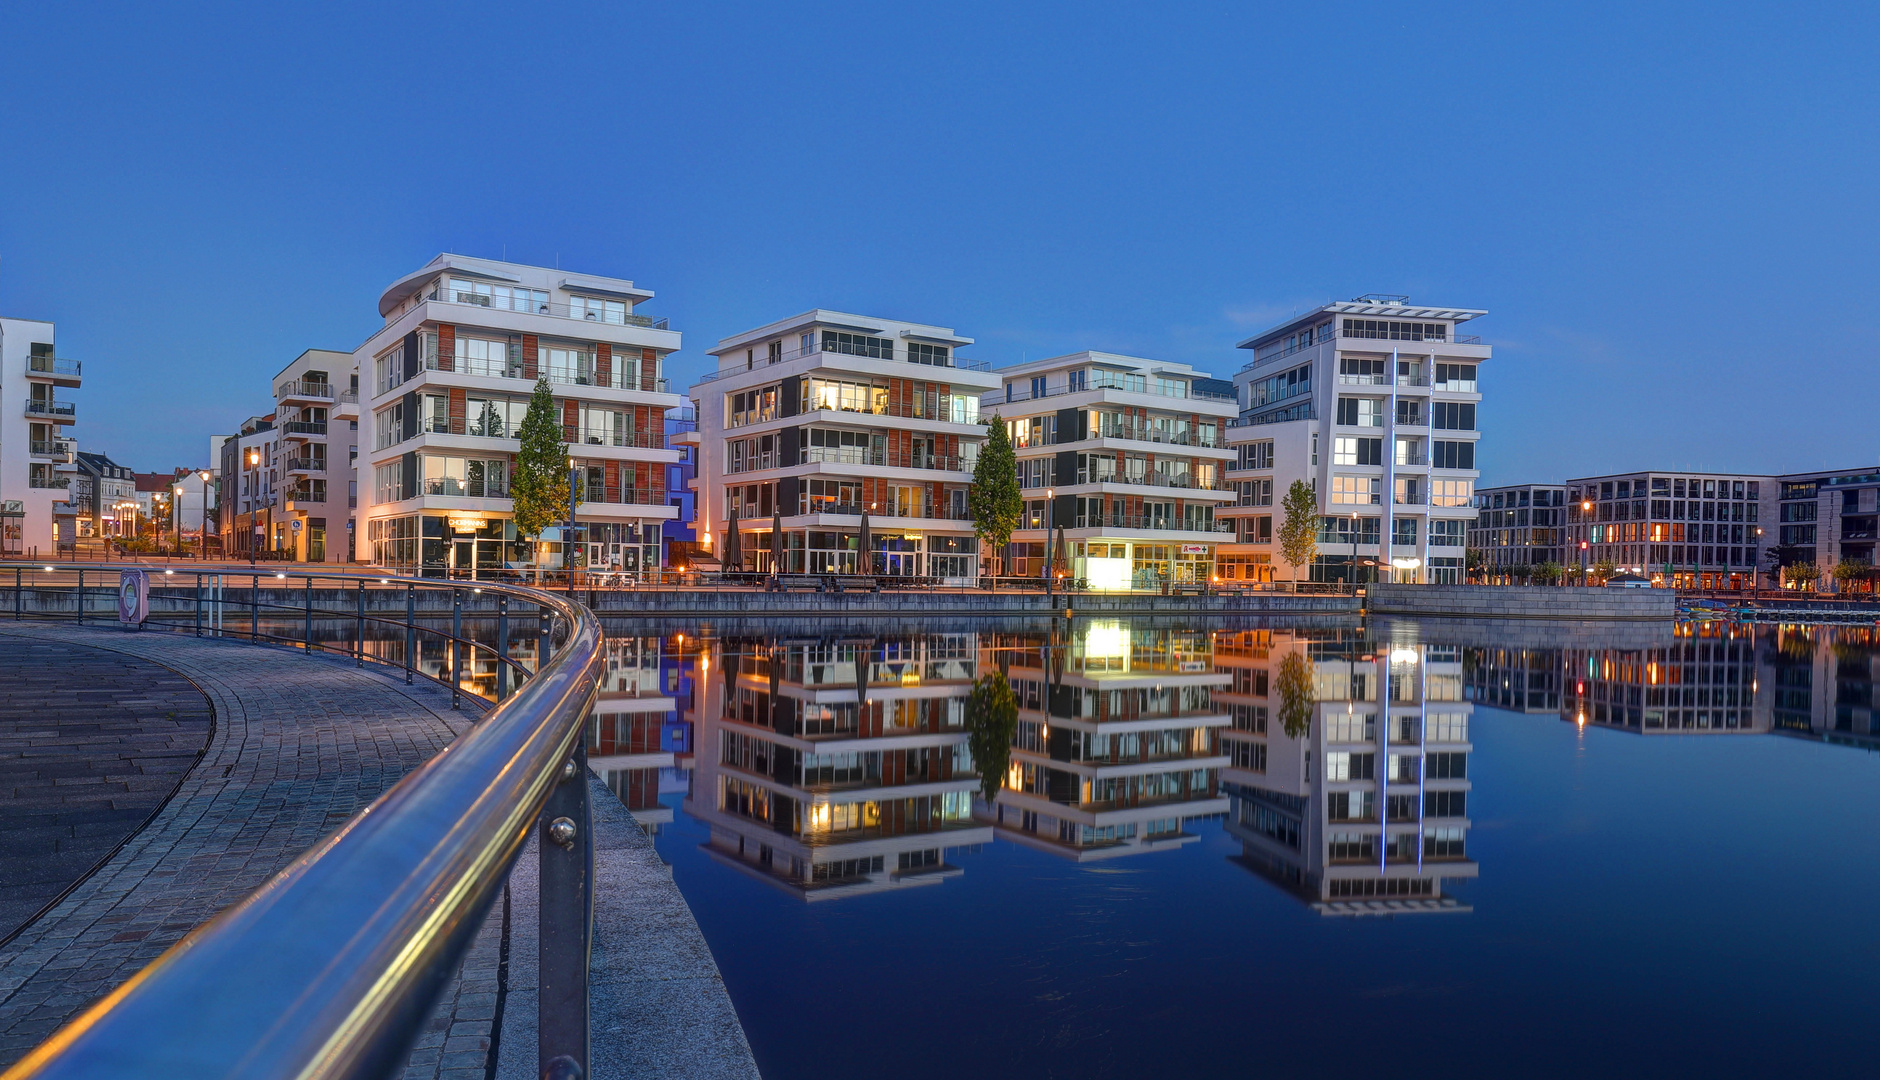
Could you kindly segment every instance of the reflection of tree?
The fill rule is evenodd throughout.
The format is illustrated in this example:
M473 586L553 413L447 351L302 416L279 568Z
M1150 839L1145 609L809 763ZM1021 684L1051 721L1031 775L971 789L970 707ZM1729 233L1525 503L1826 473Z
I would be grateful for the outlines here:
M966 719L969 732L969 747L981 778L981 794L989 804L998 791L1008 766L1013 737L1016 731L1017 704L1006 677L1002 672L994 671L976 680L967 702Z
M1288 655L1280 664L1277 679L1280 698L1280 718L1283 729L1290 738L1302 738L1308 733L1314 700L1313 678L1309 663L1304 655L1296 652Z

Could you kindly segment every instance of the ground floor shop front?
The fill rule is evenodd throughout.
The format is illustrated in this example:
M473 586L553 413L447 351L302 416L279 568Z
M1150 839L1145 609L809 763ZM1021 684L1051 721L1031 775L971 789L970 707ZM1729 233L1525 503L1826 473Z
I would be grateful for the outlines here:
M401 573L437 577L491 578L505 571L574 567L627 572L659 569L661 562L662 523L658 521L575 521L574 527L552 526L537 540L520 537L511 518L487 513L424 512L373 518L367 522L366 556L376 565Z
M1065 540L1065 551L1056 553L1040 534L1037 539L1020 539L1007 546L1002 573L1007 576L1045 578L1050 560L1057 561L1049 574L1076 582L1093 591L1158 591L1167 585L1215 583L1215 544L1093 537Z
M780 551L769 522L761 528L742 527L738 532L736 561L744 571L761 573L826 574L869 574L881 576L939 578L946 584L972 585L978 577L978 542L974 536L902 528L869 529L865 543L861 528L782 528ZM726 569L733 569L731 548L728 539L719 555Z

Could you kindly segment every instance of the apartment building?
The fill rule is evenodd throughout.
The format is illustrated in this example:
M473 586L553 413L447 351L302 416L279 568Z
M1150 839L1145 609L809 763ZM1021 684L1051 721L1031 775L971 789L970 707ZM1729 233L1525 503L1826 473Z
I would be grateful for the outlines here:
M276 424L281 444L279 518L286 527L284 550L292 550L294 561L343 563L353 560L353 514L356 502L355 462L358 454L359 393L353 353L308 349L273 377Z
M1504 647L1486 647L1476 652L1476 664L1468 674L1468 694L1473 702L1505 710L1529 714L1558 714L1561 709L1561 688L1565 661L1560 649Z
M1867 751L1880 750L1880 698L1875 689L1880 680L1880 633L1872 626L1764 626L1759 628L1765 640L1756 654L1757 685L1773 689L1761 699L1769 702L1770 712L1767 731Z
M1774 528L1765 527L1765 538L1773 532L1780 564L1815 563L1820 575L1814 587L1819 591L1869 591L1876 587L1874 581L1836 581L1832 575L1833 567L1842 562L1873 565L1880 512L1880 469L1861 467L1849 469L1792 474L1775 477L1779 497Z
M0 413L0 556L44 557L72 544L74 537L71 491L77 473L76 442L68 434L77 417L68 393L82 383L80 362L57 356L52 322L0 317L0 402L6 405Z
M290 546L286 524L279 512L278 488L282 477L281 460L281 433L276 429L274 412L245 419L235 434L223 439L218 448L219 495L218 504L221 549L227 558L248 558L282 551Z
M737 528L737 563L748 570L800 573L861 573L931 577L968 585L979 575L980 556L965 498L985 431L979 421L981 396L1000 383L984 364L957 355L971 341L949 328L817 309L723 339L711 352L718 368L690 389L697 409L699 539L724 559L733 552L725 530ZM860 551L864 514L869 520L867 552Z
M1331 303L1295 317L1238 343L1254 357L1235 377L1241 413L1228 432L1235 454L1227 477L1236 487L1236 499L1218 515L1234 522L1233 541L1221 547L1221 577L1230 582L1292 576L1278 549L1276 515L1292 482L1303 479L1316 493L1321 521L1318 556L1312 566L1297 568L1301 580L1370 580L1381 573L1401 582L1455 583L1463 580L1466 534L1475 515L1480 369L1493 351L1477 337L1459 333L1460 326L1487 313L1480 310L1411 305L1405 296L1371 294L1353 301Z
M76 456L77 470L74 479L72 502L76 515L76 531L79 538L113 537L122 539L131 537L140 511L134 471L99 453L77 451Z
M588 766L632 813L636 823L651 835L673 820L673 810L659 798L668 789L667 778L676 767L681 753L689 754L688 726L677 720L676 669L665 662L665 639L658 637L609 637L602 679L588 723L587 744Z
M678 514L666 497L666 466L679 459L666 445L665 415L682 404L662 375L667 356L681 347L680 334L634 309L655 295L632 282L446 253L391 284L378 305L385 324L353 353L361 393L356 557L400 572L471 576L505 567L572 564L638 570L659 566L665 525ZM516 531L508 485L519 446L516 436L538 378L551 382L572 461L569 485L578 497L571 536L557 526L534 544Z
M1373 638L1347 631L1311 639L1283 632L1235 632L1219 661L1235 671L1235 688L1266 689L1266 695L1250 694L1259 708L1222 735L1248 749L1231 751L1234 765L1223 773L1223 789L1230 802L1225 831L1241 843L1241 863L1323 915L1381 915L1471 910L1453 897L1449 882L1477 877L1478 867L1468 856L1472 704L1464 700L1462 649L1424 644L1409 637ZM1282 722L1288 710L1311 718L1302 725ZM1287 666L1302 670L1289 681Z
M990 807L981 803L976 812L1006 839L1080 862L1178 848L1199 838L1184 827L1193 819L1218 815L1227 809L1218 778L1228 759L1217 746L1216 733L1230 721L1212 697L1231 680L1213 669L1209 632L1150 629L1112 620L1080 623L1063 645L1015 654L1007 672L1020 711L1005 778Z
M1526 579L1532 568L1550 562L1563 566L1579 561L1577 549L1569 559L1566 526L1566 486L1526 484L1477 489L1474 498L1476 516L1467 529L1467 546L1482 552L1484 576L1496 583Z
M725 863L809 901L934 884L959 874L948 853L991 841L992 829L972 819L972 801L982 783L969 748L965 702L984 663L977 634L964 633L867 638L728 638L701 655L695 693L696 767L684 809L711 829L704 850Z
M1568 648L1562 650L1561 719L1577 724L1645 734L1715 734L1758 733L1770 730L1773 702L1780 699L1774 679L1758 679L1755 625L1708 621L1678 625L1669 644L1650 648Z
M1706 589L1755 589L1762 552L1772 542L1777 490L1774 476L1647 471L1572 479L1566 482L1566 518L1570 566L1593 565L1608 560L1621 571L1647 577L1654 585Z
M1006 424L1014 445L1025 509L1005 559L1005 574L1041 576L1059 533L1067 544L1056 569L1096 590L1154 589L1175 582L1209 582L1214 576L1215 547L1230 526L1215 520L1216 509L1234 499L1223 472L1235 454L1226 444L1226 424L1236 413L1232 385L1184 365L1107 353L1086 351L999 369L1000 391L981 400L981 414L997 412Z

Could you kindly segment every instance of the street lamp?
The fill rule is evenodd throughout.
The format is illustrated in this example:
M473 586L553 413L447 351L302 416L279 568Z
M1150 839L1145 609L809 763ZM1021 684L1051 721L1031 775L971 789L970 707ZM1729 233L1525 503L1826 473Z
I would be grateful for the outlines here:
M207 489L211 474L208 470L204 470L198 473L203 485L202 501L203 509L199 525L199 560L206 561L206 525Z

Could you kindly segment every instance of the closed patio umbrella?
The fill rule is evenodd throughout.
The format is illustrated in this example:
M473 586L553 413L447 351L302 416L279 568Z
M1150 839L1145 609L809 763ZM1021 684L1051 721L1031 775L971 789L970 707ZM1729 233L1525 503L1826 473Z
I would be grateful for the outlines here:
M785 549L780 509L773 512L771 540L772 566L772 574L778 574L784 572L784 553Z
M734 519L726 523L725 538L725 551L722 562L722 569L729 571L742 569L742 555L740 550L738 522Z
M864 510L860 517L858 545L857 573L870 574L874 572L872 559L868 513Z

